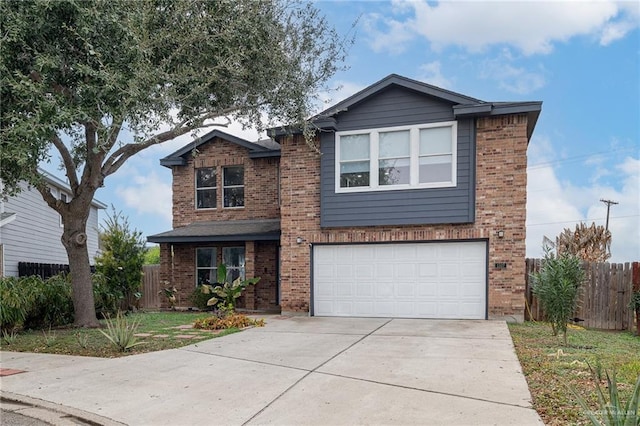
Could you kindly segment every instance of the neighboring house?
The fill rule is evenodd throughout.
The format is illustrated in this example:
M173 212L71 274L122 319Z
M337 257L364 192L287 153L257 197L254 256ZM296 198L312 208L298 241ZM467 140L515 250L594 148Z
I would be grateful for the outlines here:
M69 263L66 251L61 241L63 230L61 216L48 206L38 191L24 182L20 182L21 191L16 195L0 201L0 276L19 276L18 262L67 265ZM106 205L94 199L87 224L87 240L89 256L92 262L99 249L98 209L105 209ZM70 187L66 183L47 173L42 172L48 185L51 189L51 193L57 198L70 199L71 195Z
M492 317L523 319L525 278L526 150L541 109L541 102L485 102L393 74L317 115L312 122L319 128L313 149L296 129L271 129L277 145L254 144L215 130L160 161L173 171L173 230L148 239L161 244L161 278L175 285L186 296L201 282L211 279L216 264L223 261L240 274L263 277L260 283L245 296L245 308L256 309L280 307L282 312L332 316L482 319Z

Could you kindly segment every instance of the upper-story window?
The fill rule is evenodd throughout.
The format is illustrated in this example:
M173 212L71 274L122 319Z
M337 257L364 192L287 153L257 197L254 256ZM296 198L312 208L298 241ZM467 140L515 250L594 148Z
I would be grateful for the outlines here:
M59 199L63 202L66 203L68 202L68 198L67 194L61 191L60 191L59 195ZM59 223L60 227L64 227L64 224L62 215L59 215Z
M355 192L402 189L452 187L456 185L456 157L457 123L452 122L375 129L364 131L337 132L336 137L336 192Z
M223 205L225 208L234 207L244 207L244 166L234 166L232 167L223 167Z
M200 168L196 170L196 208L199 209L216 208L217 189L216 172L216 168Z

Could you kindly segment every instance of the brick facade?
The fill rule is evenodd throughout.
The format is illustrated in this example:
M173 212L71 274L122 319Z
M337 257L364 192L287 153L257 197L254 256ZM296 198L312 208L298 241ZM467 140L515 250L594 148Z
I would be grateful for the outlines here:
M471 224L451 224L411 226L379 226L344 228L320 228L320 155L303 141L301 135L281 138L281 157L250 159L246 148L219 139L200 146L196 158L189 156L186 166L173 166L173 215L174 229L194 222L281 218L281 242L244 241L235 243L161 244L161 280L178 288L178 306L189 306L188 298L195 288L195 248L200 247L218 247L218 261L222 260L222 247L245 245L246 277L261 276L260 284L248 289L241 299L242 306L248 309L273 309L279 305L284 312L309 313L311 273L311 246L316 243L349 243L411 241L416 242L470 240L488 241L488 272L489 278L488 305L490 317L512 317L522 320L524 309L526 186L527 114L477 118L476 123L476 165L475 222ZM245 208L222 208L222 166L245 165ZM200 210L195 209L195 169L200 167L217 167L217 209ZM495 263L506 263L506 268L496 268ZM278 296L278 271L280 280L280 292ZM498 231L504 231L504 237L498 237ZM297 243L298 237L302 238L302 244Z
M173 166L173 227L177 228L199 221L220 221L254 219L278 219L280 214L278 187L278 174L279 158L265 158L249 159L247 149L232 143L217 139L213 142L201 145L195 158L190 154L186 166ZM245 204L244 208L222 208L222 167L227 166L237 166L244 165ZM195 169L204 167L217 167L217 209L195 209Z
M283 312L308 312L310 299L311 265L311 243L331 243L412 241L416 242L481 239L489 242L488 266L489 278L488 304L490 317L513 317L521 321L524 312L525 264L526 179L527 115L502 115L477 119L476 184L476 219L474 224L382 227L334 228L320 229L320 157L313 149L309 148L300 136L282 138L281 143L281 225L282 229L281 240L282 253L281 264L281 305ZM506 269L495 269L493 264L505 262ZM304 244L296 244L297 237L304 238ZM504 231L504 238L497 237L497 231Z
M247 149L236 144L220 139L216 139L210 143L200 145L196 156L189 155L185 166L172 166L173 180L173 229L188 225L194 222L260 219L278 219L280 214L278 183L279 167L279 158L249 158ZM177 307L191 307L189 298L196 287L196 264L195 255L197 247L217 247L217 263L222 262L222 247L245 247L245 277L250 278L256 276L262 278L257 285L249 287L239 301L239 307L249 309L272 310L277 308L277 269L278 241L254 242L249 241L223 243L200 243L160 244L161 264L160 279L163 284L174 286L178 289ZM240 208L222 208L222 168L226 166L237 166L244 165L244 195L245 206ZM216 167L217 205L215 209L195 209L195 170L202 167ZM162 307L169 307L165 300Z

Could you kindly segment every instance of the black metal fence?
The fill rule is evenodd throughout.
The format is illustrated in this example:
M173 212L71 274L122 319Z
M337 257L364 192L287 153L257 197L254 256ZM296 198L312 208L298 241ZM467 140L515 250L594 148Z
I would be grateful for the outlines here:
M66 274L70 272L70 268L68 264L48 264L42 263L22 262L18 262L18 269L19 277L32 276L40 276L43 280L59 274ZM95 267L91 265L91 272L95 273Z

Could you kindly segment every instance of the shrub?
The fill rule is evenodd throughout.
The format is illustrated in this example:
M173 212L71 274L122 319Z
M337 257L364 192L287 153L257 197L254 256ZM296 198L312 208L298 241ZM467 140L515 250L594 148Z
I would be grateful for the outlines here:
M591 410L587 402L572 388L570 389L592 425L597 426L601 425L622 426L633 426L640 425L640 374L638 377L634 386L630 397L626 404L619 399L619 388L617 382L615 373L610 376L607 371L606 374L608 397L602 389L600 383L600 375L590 366L592 377L596 385L596 392L598 399L599 410L595 412Z
M215 306L208 305L208 301L210 300L211 296L210 294L203 292L203 287L198 285L194 290L190 296L189 295L189 300L192 305L193 306L203 311L214 310Z
M121 293L107 284L105 277L100 273L95 273L92 278L93 284L94 301L97 319L102 319L108 316L117 314L121 298Z
M538 299L552 327L553 335L557 335L562 332L565 345L567 344L567 323L574 313L577 306L579 289L583 282L585 274L582 268L580 259L573 255L565 253L555 256L549 247L544 247L545 257L539 272L532 274L533 292Z
M205 318L196 320L194 323L194 328L198 329L215 330L234 328L242 328L250 326L256 326L260 327L264 326L264 319L254 320L242 314L232 313L224 316L212 316Z
M13 277L0 278L0 321L2 330L10 330L19 326L30 329L44 328L68 324L74 321L70 281L63 275L58 275L44 281L38 276L23 277L19 278Z
M115 297L118 301L118 309L129 310L138 303L142 274L142 269L146 251L145 242L140 231L130 229L127 218L113 208L113 213L106 218L104 228L100 236L105 248L102 254L96 258L96 270L103 278L103 283L107 288L103 291L111 298Z
M135 346L142 344L144 342L137 342L135 335L142 319L133 319L130 323L120 310L118 311L114 320L110 318L106 318L107 332L99 330L119 351L123 352Z
M37 279L37 277L32 277L21 279L14 277L5 277L0 279L0 328L3 332L12 330L23 323L27 315L32 303L31 294L22 291L22 281L29 279Z
M70 280L68 275L60 274L43 281L35 276L32 280L24 281L28 287L23 290L32 293L33 302L29 311L24 321L24 328L31 329L49 328L72 323L74 319L74 313Z
M212 294L207 303L209 306L222 305L226 311L233 312L236 306L236 300L240 297L242 293L249 285L253 285L259 282L261 278L242 279L239 277L232 282L228 281L226 265L220 263L217 268L218 285L213 285L203 284L201 287L202 292L206 294Z

